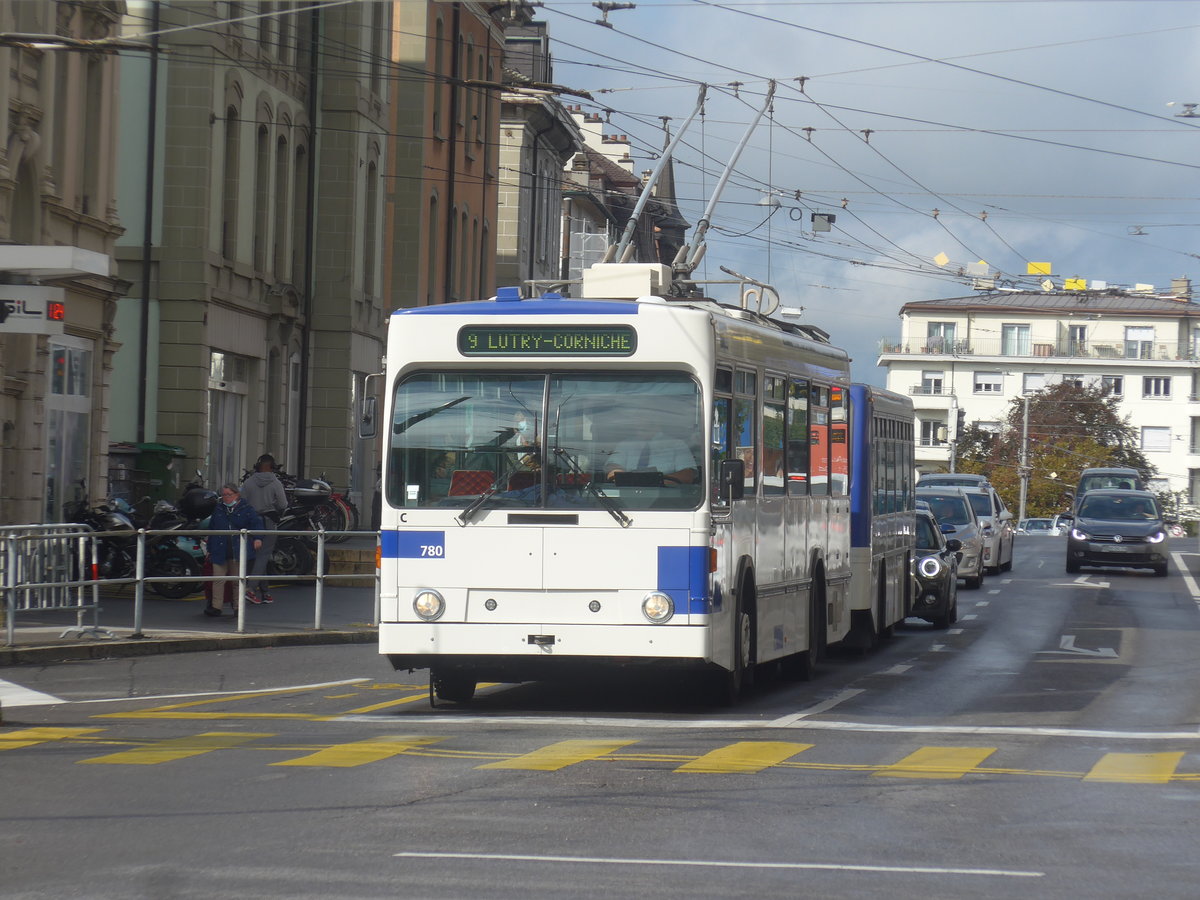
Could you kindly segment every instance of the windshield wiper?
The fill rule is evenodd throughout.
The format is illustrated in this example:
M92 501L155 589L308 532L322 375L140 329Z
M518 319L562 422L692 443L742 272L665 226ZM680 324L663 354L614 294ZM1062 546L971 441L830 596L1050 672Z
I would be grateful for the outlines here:
M453 407L469 399L470 395L464 395L441 405L429 409L411 416L402 422L394 425L394 434L401 434L414 425L443 411Z
M591 493L622 527L628 527L633 524L632 520L616 505L612 498L608 497L601 489L597 487L589 475L585 474L575 459L563 448L557 446L551 449L557 459L565 461L569 470L574 474L585 478L584 490Z
M455 519L460 525L465 527L476 511L478 511L486 502L498 492L498 483L493 483L490 487L463 510Z

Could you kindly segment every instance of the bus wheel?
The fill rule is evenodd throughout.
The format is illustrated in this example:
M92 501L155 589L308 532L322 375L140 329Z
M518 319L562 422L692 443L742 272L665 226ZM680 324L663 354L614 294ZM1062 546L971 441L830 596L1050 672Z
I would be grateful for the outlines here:
M751 585L746 580L738 592L735 603L735 613L733 619L733 669L717 673L714 694L717 701L722 705L734 706L739 700L743 686L749 683L753 657L753 620L748 610L748 593Z
M443 701L463 704L468 703L473 699L477 683L473 676L468 673L453 671L444 672L436 670L431 670L430 683L430 694L431 706L435 705L434 698Z
M823 577L819 577L814 583L809 606L809 626L808 649L797 655L795 673L801 680L810 681L815 678L818 665L825 654L826 640L825 609L825 587Z

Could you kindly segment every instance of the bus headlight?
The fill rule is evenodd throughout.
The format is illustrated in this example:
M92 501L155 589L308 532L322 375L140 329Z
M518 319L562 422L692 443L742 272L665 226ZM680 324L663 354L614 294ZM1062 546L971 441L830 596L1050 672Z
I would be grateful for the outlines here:
M674 603L670 596L657 590L646 595L642 602L642 612L649 622L659 624L667 621L674 615Z
M437 591L430 589L424 589L415 596L413 603L413 610L418 617L427 621L434 621L441 617L445 610L445 600Z
M941 562L935 557L931 556L923 558L919 565L920 573L927 578L933 578L937 576L941 570Z

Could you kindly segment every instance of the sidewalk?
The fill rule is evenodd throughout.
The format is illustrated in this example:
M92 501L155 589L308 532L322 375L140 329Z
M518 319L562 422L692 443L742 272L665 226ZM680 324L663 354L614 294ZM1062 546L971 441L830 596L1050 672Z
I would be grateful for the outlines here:
M159 654L260 647L348 643L370 643L377 640L377 628L372 624L374 613L374 588L327 585L324 590L321 630L315 630L315 585L303 582L271 588L275 603L246 606L244 633L237 632L237 616L227 607L221 619L203 616L205 600L199 593L180 600L169 600L147 591L145 596L141 637L133 637L134 607L132 587L103 595L99 620L102 633L63 633L77 624L75 613L52 611L16 615L13 646L0 644L0 666L128 657ZM90 612L84 616L84 628L93 622ZM6 631L0 627L0 642L6 641Z

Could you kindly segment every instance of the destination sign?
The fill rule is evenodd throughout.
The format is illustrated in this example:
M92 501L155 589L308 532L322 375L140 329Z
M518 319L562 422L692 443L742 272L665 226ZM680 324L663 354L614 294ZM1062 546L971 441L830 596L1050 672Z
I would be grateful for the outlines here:
M628 325L581 325L571 326L549 325L468 325L459 330L457 347L464 356L630 356L636 351L637 339L635 329Z

